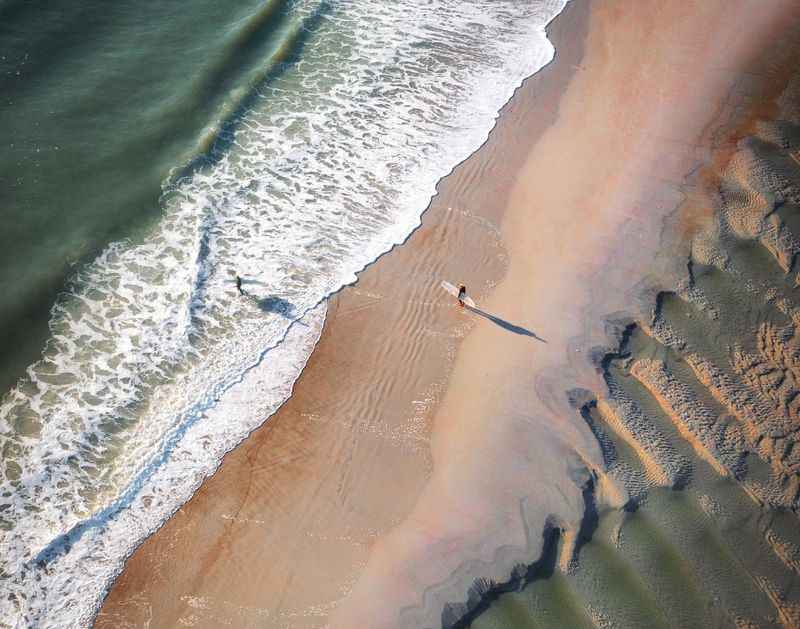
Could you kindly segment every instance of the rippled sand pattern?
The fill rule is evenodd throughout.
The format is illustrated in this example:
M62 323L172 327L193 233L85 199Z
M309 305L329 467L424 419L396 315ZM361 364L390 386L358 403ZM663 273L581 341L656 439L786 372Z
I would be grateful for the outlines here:
M607 387L602 391L572 390L569 397L602 446L605 468L597 471L585 490L586 512L579 532L550 530L545 557L504 585L476 583L471 596L485 612L464 617L455 606L445 625L481 629L512 627L800 627L800 528L796 514L800 501L800 328L800 301L797 257L800 250L800 126L796 125L797 91L794 87L778 99L777 121L753 123L749 134L723 143L724 157L697 174L693 194L680 210L682 217L706 215L692 230L685 277L670 290L658 293L649 319L620 317L606 322L610 336L618 339L618 346L597 359Z

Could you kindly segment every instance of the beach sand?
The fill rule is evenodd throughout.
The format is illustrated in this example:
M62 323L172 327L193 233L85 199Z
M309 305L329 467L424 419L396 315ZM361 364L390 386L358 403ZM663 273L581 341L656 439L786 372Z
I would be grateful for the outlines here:
M793 270L794 242L766 199L796 202L775 173L792 183L791 158L776 157L779 167L756 169L749 146L770 143L791 157L797 132L767 120L797 115L788 96L800 10L791 2L703 1L674 3L573 0L547 30L558 51L555 61L524 84L504 110L487 144L443 181L418 230L333 299L322 338L287 404L233 453L187 504L131 557L104 604L96 626L453 627L486 606L493 584L522 579L519 571L552 551L563 574L588 574L575 612L596 625L627 593L644 611L669 599L634 595L623 587L591 596L587 584L611 564L586 545L586 566L576 564L590 531L621 531L617 519L645 500L672 516L671 532L690 527L679 508L655 490L679 493L693 481L711 505L726 496L716 477L746 491L749 508L797 508L797 471L790 459L797 414L784 398L783 432L768 424L777 410L745 405L744 398L769 399L770 385L760 385L743 336L753 335L786 373L792 372L794 306L785 295L780 323L763 316L788 290L778 279ZM709 617L739 623L773 616L786 627L793 623L793 576L791 541L769 543L768 551L785 558L759 572L746 565L752 582L734 586L718 578L717 605L735 610ZM751 314L729 323L739 336L704 338L705 325L674 331L685 304L701 304L720 321L743 300L730 288L715 302L716 275L700 296L692 264L779 284ZM465 281L481 312L462 311L438 285L440 280ZM760 245L764 259L725 257L730 233ZM710 399L705 416L681 388L689 380ZM653 347L655 342L681 356L668 360ZM539 588L536 610L555 595ZM764 465L737 468L749 455ZM760 470L758 484L747 479L748 470Z

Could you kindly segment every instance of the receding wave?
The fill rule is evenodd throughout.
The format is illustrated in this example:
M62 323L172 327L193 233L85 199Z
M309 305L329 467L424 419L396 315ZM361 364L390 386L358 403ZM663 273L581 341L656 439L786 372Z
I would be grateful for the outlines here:
M249 92L230 95L230 112L214 133L209 152L183 169L165 187L161 202L162 218L139 242L117 242L77 273L52 310L49 340L41 358L0 402L0 446L5 464L0 489L0 578L7 594L0 603L0 615L13 625L62 626L89 623L108 584L133 548L182 504L228 452L284 402L319 337L327 296L356 279L356 273L411 233L434 192L436 182L484 141L497 113L519 82L553 57L542 28L564 6L562 0L528 3L506 0L410 2L317 2L272 2L234 34L225 60L209 70L206 86L223 79L230 64L252 64L261 68ZM235 273L244 278L244 297L235 290Z

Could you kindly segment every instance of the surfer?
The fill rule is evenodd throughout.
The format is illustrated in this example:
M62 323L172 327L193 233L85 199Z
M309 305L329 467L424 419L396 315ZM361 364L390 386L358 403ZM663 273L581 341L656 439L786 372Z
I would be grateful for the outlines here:
M245 295L244 291L242 287L242 279L237 273L236 278L236 287L240 294L241 295Z
M466 287L463 283L459 285L457 300L458 298L459 305L463 308L465 304L464 303L464 299L466 296Z

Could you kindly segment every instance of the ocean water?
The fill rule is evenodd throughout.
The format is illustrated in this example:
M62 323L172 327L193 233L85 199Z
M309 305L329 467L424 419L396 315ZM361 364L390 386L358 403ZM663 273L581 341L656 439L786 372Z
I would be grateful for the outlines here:
M483 143L500 109L521 82L553 57L543 26L563 8L564 0L399 0L395 2L295 0L196 2L190 7L160 2L51 2L46 5L10 0L0 3L2 152L0 198L5 233L0 251L0 319L6 351L1 373L9 384L0 401L0 626L87 626L110 583L135 547L186 501L227 452L275 412L288 397L322 330L328 296L357 279L355 274L411 234L434 192L437 181ZM245 296L236 293L236 273L244 279Z

